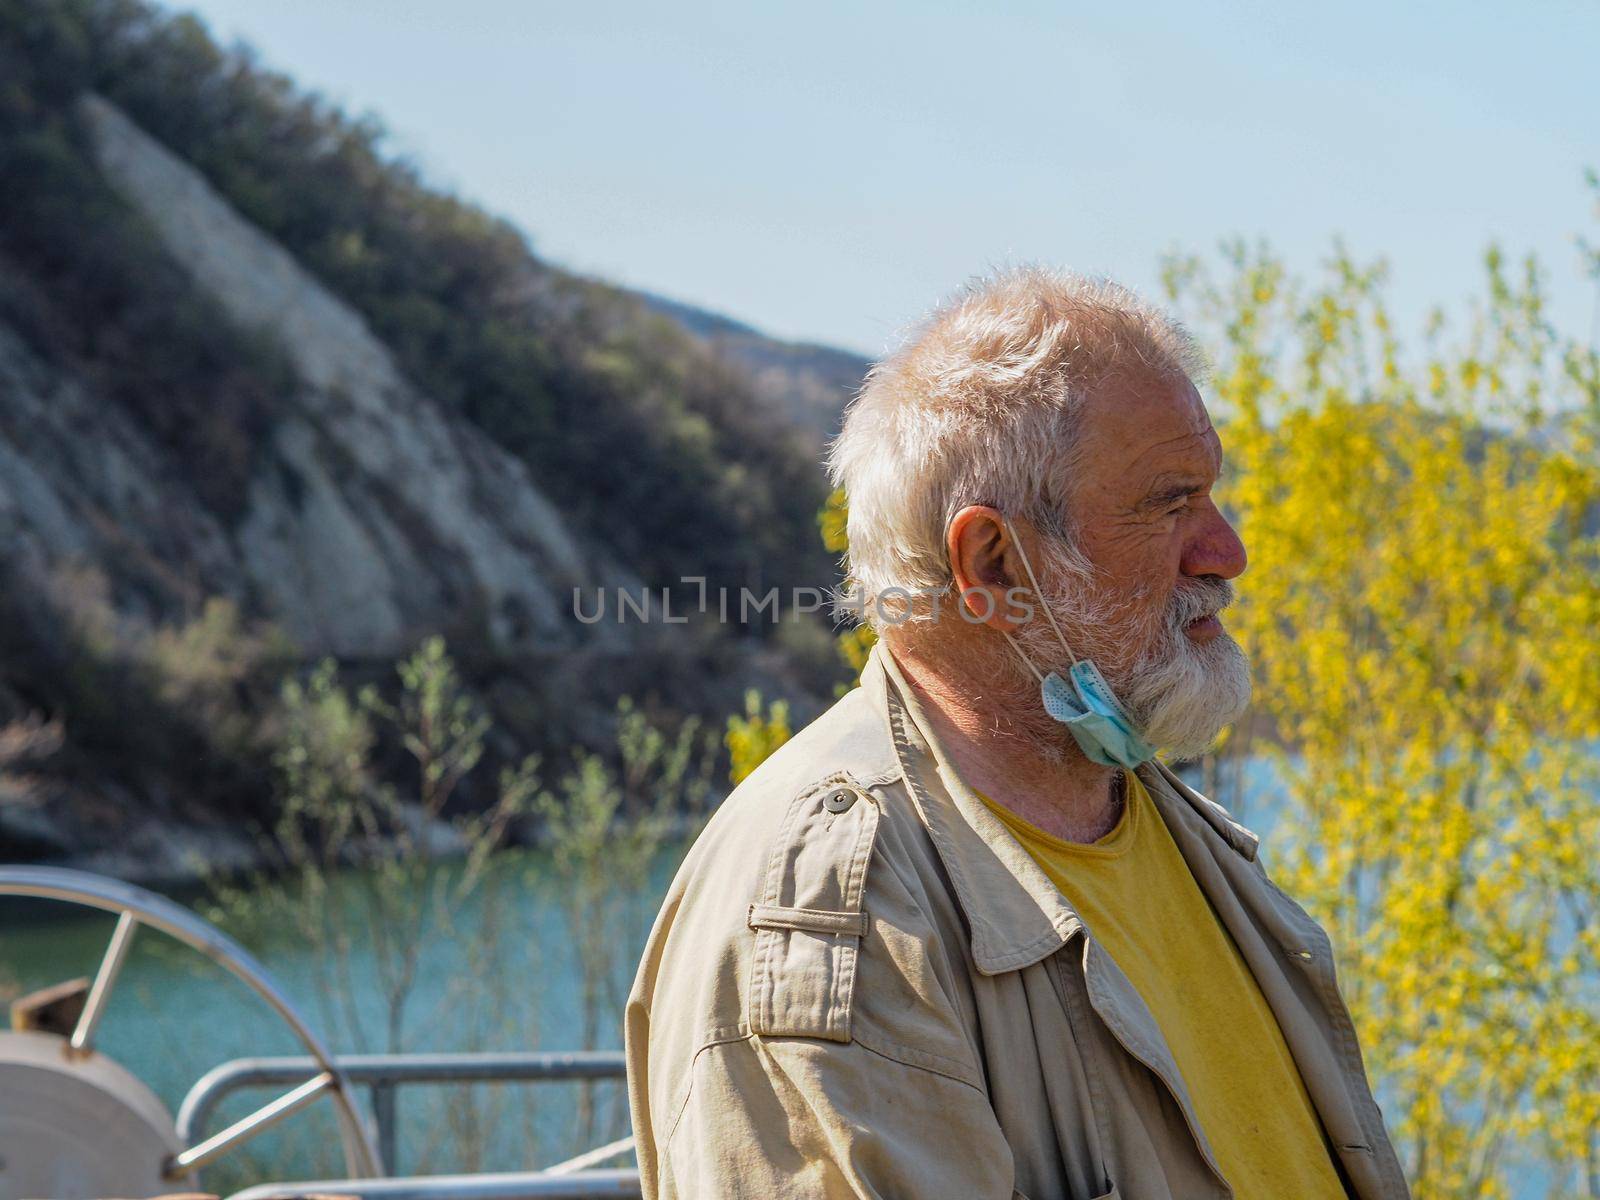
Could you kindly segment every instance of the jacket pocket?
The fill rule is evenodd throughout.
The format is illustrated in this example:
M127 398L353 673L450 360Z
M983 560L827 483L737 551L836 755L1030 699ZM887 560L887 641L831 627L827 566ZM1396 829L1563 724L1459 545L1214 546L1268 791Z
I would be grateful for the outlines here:
M748 999L748 1021L751 1032L759 1036L813 1037L848 1042L857 957L870 925L863 904L866 874L876 838L879 816L876 800L844 777L833 776L799 794L792 803L772 851L761 894L748 911L748 926L755 931Z

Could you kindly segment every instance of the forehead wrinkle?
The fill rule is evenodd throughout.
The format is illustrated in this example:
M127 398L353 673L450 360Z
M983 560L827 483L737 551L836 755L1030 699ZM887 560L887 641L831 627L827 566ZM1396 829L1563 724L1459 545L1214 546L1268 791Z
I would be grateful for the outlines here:
M1212 465L1214 474L1220 470L1221 458L1220 439L1216 435L1214 428L1208 424L1205 430L1187 433L1155 443L1142 449L1128 465L1130 469L1136 469L1148 458L1154 455L1181 454L1189 447L1198 443L1208 449L1207 459Z
M1164 471L1155 477L1148 485L1150 492L1162 491L1169 492L1188 491L1192 492L1204 490L1210 483L1208 476L1190 471Z

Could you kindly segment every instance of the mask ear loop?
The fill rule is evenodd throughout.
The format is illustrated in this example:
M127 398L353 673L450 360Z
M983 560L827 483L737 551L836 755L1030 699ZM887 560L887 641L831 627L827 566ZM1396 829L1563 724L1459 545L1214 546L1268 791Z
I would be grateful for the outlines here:
M1046 603L1027 554L1008 515L1001 514L1003 523L1022 561L1034 595L1074 667L1080 661L1062 632L1050 606ZM1022 656L1035 677L1043 684L1044 679L1032 662L1022 653L1021 648L1009 632L1004 632L1007 638Z
M1002 630L1003 635L1021 660L1042 688L1045 683L1045 678L1024 651L1010 632Z

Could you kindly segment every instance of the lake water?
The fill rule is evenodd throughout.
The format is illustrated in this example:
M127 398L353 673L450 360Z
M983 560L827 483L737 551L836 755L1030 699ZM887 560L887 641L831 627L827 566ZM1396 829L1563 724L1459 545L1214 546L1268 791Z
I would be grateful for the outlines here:
M590 927L587 914L575 914L548 856L517 850L500 855L483 886L445 919L430 919L415 942L420 949L401 1045L411 1051L575 1049L589 1036L597 1049L621 1048L621 1006L648 927L683 848L662 855L643 879L615 880L614 902L588 965L572 929ZM139 930L97 1038L97 1046L148 1083L174 1113L194 1081L216 1064L240 1056L303 1054L298 1043L266 1004L201 956L149 928ZM407 1086L398 1091L399 1165L405 1173L526 1170L546 1165L628 1133L625 1090L620 1082ZM221 922L265 965L320 1036L337 1052L387 1051L386 966L400 957L368 936L372 877L347 871L334 879L326 907L331 926L351 931L347 954L329 953L270 912L244 913ZM114 927L115 917L51 901L8 898L0 902L0 996L10 996L80 975L92 977ZM224 1194L258 1182L344 1175L330 1103L323 1099L204 1175L203 1185ZM211 1121L210 1133L273 1096L268 1090L237 1093ZM448 863L429 872L428 887L449 887L461 869ZM174 897L206 912L205 896ZM342 961L349 974L346 988L330 964Z

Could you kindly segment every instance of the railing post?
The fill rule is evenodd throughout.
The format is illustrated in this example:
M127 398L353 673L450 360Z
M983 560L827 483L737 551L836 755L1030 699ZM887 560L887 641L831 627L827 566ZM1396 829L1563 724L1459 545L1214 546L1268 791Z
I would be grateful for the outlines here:
M72 1053L86 1057L92 1050L93 1038L127 954L129 946L139 925L132 911L125 909L120 912L118 921L76 1026L70 1037L69 1046Z
M376 1082L371 1085L370 1093L377 1127L378 1146L386 1173L393 1177L399 1174L396 1087L393 1082Z

